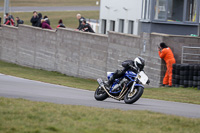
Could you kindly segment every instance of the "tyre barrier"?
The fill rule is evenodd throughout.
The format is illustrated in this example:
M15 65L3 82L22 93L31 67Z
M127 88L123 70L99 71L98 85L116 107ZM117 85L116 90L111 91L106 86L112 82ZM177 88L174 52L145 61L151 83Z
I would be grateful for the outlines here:
M172 77L172 83L174 87L186 87L184 88L190 87L194 87L198 89L199 91L200 89L200 64L173 64Z

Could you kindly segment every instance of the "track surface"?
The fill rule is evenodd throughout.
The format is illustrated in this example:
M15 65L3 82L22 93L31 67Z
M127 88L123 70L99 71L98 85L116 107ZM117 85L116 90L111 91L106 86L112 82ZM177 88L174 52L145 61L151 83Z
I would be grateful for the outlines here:
M95 11L100 10L100 7L98 6L64 6L60 7L12 7L10 8L10 12L28 12L39 11L37 12L42 11ZM0 12L3 12L4 10L4 8L2 7L0 7Z
M0 97L21 98L22 98L34 101L39 101L50 102L59 104L82 105L86 106L90 106L104 108L110 108L126 110L146 110L163 113L187 117L196 118L200 118L200 105L183 103L173 102L158 100L147 99L143 98L139 99L136 103L130 105L126 104L122 101L117 101L110 98L104 101L96 101L94 98L94 92L92 91L83 90L74 88L67 87L45 83L37 81L29 80L15 77L2 74L0 74Z

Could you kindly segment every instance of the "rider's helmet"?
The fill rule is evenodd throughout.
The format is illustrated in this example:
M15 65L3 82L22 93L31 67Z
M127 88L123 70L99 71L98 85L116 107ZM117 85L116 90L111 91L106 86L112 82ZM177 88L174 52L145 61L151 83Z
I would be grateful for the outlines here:
M140 71L142 71L145 65L145 60L141 57L136 57L134 60L134 64L137 69L138 67Z

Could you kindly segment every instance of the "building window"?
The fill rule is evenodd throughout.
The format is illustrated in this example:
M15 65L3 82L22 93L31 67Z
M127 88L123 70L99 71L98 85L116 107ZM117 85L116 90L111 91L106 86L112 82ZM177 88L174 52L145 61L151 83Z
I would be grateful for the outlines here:
M110 24L110 31L115 31L115 21L112 21L111 19Z
M197 0L187 0L186 15L186 21L195 22L196 22L197 12Z
M119 32L123 33L124 31L124 19L120 19L119 22Z
M128 34L133 34L134 30L134 21L129 20L128 27Z
M103 34L106 34L106 30L107 26L106 27L107 21L108 20L102 19L102 26L101 30Z
M161 20L165 20L166 19L167 7L167 0L156 0L155 9L155 14L154 19L159 20L157 19Z
M184 4L184 0L168 0L168 5L167 20L170 21L175 21L179 22L183 21Z
M142 7L143 7L142 10L143 8L142 13L142 19L149 20L150 18L150 10L151 12L150 7L150 0L143 0Z

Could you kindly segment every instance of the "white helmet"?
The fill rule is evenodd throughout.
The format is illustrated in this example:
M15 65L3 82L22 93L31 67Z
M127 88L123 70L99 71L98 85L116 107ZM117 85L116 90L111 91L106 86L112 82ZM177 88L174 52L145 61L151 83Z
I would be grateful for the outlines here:
M136 57L134 60L134 64L137 69L138 67L140 71L142 71L145 65L145 60L141 57Z

